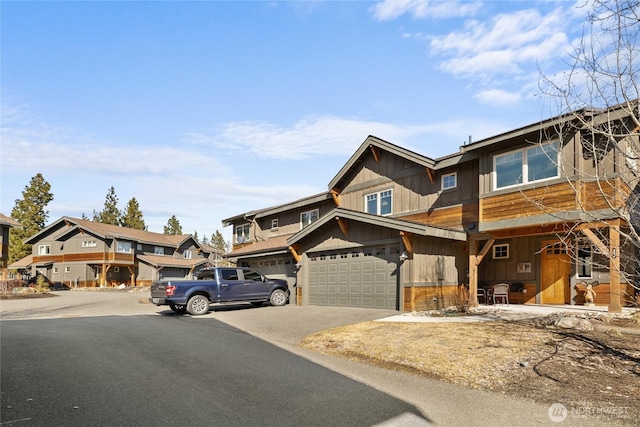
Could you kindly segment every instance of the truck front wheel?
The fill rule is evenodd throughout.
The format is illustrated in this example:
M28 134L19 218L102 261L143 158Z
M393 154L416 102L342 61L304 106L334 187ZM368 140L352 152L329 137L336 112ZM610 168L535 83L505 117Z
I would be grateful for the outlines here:
M272 293L270 297L270 301L271 305L276 306L284 306L287 302L287 297L286 293L282 290L281 289L277 289L272 292Z
M187 311L192 315L202 315L206 314L209 310L209 301L207 297L202 295L195 295L188 300L187 307Z

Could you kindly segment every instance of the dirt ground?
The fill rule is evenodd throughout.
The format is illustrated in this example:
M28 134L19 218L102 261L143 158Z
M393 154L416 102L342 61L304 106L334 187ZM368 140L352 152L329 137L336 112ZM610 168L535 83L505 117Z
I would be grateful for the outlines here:
M629 317L616 318L601 316L584 319L594 327L564 329L553 325L552 317L511 321L418 323L367 322L330 329L308 336L300 342L301 347L395 370L400 370L433 377L456 384L531 400L546 405L561 403L571 412L624 425L640 425L640 325Z

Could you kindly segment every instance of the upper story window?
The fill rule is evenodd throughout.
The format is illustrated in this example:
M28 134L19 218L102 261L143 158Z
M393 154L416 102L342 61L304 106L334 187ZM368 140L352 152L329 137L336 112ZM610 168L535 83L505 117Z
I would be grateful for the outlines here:
M559 142L554 142L541 145L537 145L503 154L494 156L494 188L497 189L539 181L559 176Z
M300 217L301 229L304 228L319 219L319 212L318 208L313 210L301 213Z
M442 190L452 189L457 187L457 174L458 173L455 172L443 175L442 174L441 182L441 186Z
M51 253L51 246L49 245L39 245L38 248L38 255L47 255Z
M577 273L578 278L592 278L592 246L589 240L585 239L580 239L577 243L577 257L576 261L577 265L576 267Z
M192 251L190 250L185 250L183 254L185 260L186 259L192 259Z
M238 243L243 243L249 240L250 224L245 224L237 226L236 227L235 238L235 242Z
M274 230L278 229L278 219L276 218L277 219L272 219L271 224L271 229Z
M86 240L82 242L82 247L85 248L97 247L97 242L94 240Z
M366 213L374 214L379 215L388 215L392 213L392 190L387 190L376 193L369 194L365 196L365 205Z
M509 244L497 244L493 246L493 258L496 259L508 259L509 257Z
M132 253L132 243L130 242L122 241L118 241L117 246L117 252L126 253Z
M164 255L164 247L154 246L154 254L157 255Z

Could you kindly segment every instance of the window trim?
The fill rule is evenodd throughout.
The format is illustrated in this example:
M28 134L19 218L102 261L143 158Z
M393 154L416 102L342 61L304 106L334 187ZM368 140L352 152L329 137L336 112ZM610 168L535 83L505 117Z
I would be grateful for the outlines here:
M185 259L192 259L192 251L190 250L185 250L183 253L184 260Z
M129 254L133 253L133 243L130 241L122 241L118 240L116 244L116 252L119 253L129 253ZM122 250L121 245L125 245L127 244L129 245L128 250Z
M97 241L95 240L83 240L82 245L83 248L92 248L97 247Z
M164 248L165 247L158 246L154 246L154 255L165 255Z
M493 190L500 190L512 188L522 185L541 182L559 178L561 175L561 170L560 166L561 162L561 145L560 141L556 140L554 141L550 141L543 144L535 144L532 146L523 147L518 149L508 151L493 155L492 161L493 165L492 174L492 184ZM528 164L529 151L533 148L543 147L544 148L549 146L554 144L557 157L555 161L556 173L554 176L529 181ZM504 186L498 187L498 176L496 164L496 159L519 152L522 154L521 173L521 182Z
M593 245L588 238L579 238L576 242L576 279L593 279ZM589 275L587 276L579 275L582 269L583 263L580 253L582 248L589 248L589 256L588 260L586 264L584 264L589 270Z
M38 255L50 255L51 253L51 245L49 244L45 244L47 245L39 245L38 248Z
M278 219L279 218L275 218L271 220L271 230L277 230L279 228Z
M457 172L453 172L444 174L441 177L441 190L445 191L446 190L451 190L457 188ZM454 180L454 185L452 186L445 187L445 178L450 177L453 176Z
M494 244L492 248L492 258L498 260L502 260L511 258L510 257L510 250L509 243L503 243L499 244ZM506 255L502 256L502 255L498 256L497 251L498 253L498 248L505 248L506 250Z
M241 244L250 241L250 234L251 224L249 223L244 223L246 224L238 225L236 226L234 232L234 242L238 244ZM238 234L238 230L243 230L242 234ZM243 240L241 241L238 240L239 237L243 237ZM246 232L244 232L245 227L246 228Z
M300 213L300 229L302 229L310 225L319 219L319 208L316 208L311 210L305 211ZM308 223L308 224L305 225L303 221L303 216L307 214L312 214L315 213L315 219L310 219Z
M392 187L387 189L381 190L376 192L368 193L364 195L364 212L369 214L383 216L388 216L393 214L393 191ZM389 193L390 203L390 209L388 213L381 213L381 205L384 193ZM369 202L368 198L371 196L376 196L376 213L369 212L368 208Z

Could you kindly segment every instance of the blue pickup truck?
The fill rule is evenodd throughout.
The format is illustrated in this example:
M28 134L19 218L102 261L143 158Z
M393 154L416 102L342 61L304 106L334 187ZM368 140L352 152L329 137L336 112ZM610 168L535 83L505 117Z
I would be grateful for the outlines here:
M150 302L158 306L167 305L175 312L180 313L188 312L193 315L203 315L209 311L210 304L217 303L249 302L253 305L260 305L267 302L275 306L282 306L288 303L290 293L287 282L279 279L271 279L251 269L237 267L215 267L202 269L197 274L197 280L170 280L153 282L151 288L151 295Z

